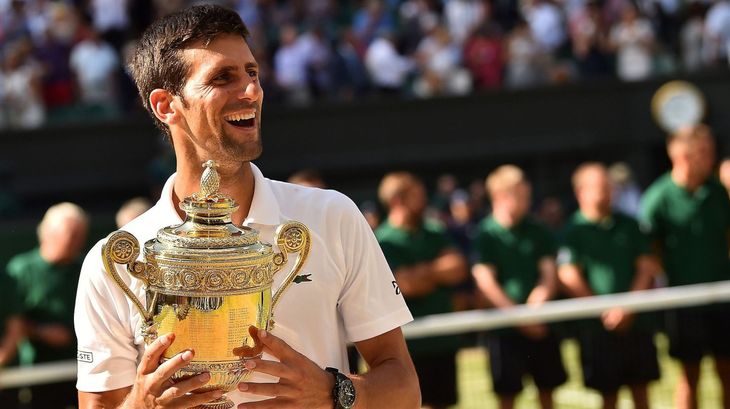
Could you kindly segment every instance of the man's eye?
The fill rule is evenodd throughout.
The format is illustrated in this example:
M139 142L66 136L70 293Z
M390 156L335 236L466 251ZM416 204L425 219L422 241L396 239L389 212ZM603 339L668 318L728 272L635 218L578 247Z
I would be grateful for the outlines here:
M230 79L230 75L228 74L222 74L213 78L213 81L218 82L225 82L229 80Z
M255 78L259 77L258 76L258 72L256 71L249 71L248 73L250 77Z

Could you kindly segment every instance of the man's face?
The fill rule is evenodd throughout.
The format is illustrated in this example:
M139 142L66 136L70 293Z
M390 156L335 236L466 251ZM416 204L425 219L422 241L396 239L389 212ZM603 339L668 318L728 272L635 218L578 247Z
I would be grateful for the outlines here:
M422 183L414 181L404 194L403 197L403 204L408 209L409 213L415 217L422 217L424 213L427 203L426 190Z
M715 152L714 141L708 138L698 138L697 140L691 141L676 141L670 148L670 158L673 162L673 166L686 166L692 178L698 181L702 181L711 175L713 170L715 159Z
M190 65L188 77L180 96L175 96L173 102L183 118L171 127L173 141L176 146L181 143L190 145L197 154L197 159L215 159L219 161L245 162L255 159L261 154L262 147L260 134L263 93L258 76L258 66L248 46L242 37L235 35L221 35L206 46L201 42L195 43L183 51L182 56Z
M70 262L78 258L86 242L87 232L88 229L85 223L78 219L73 217L65 217L54 221L50 224L45 232L45 236L41 238L41 246L44 247L44 255L49 258L48 262L54 264Z
M522 182L511 188L501 191L495 193L493 207L500 206L516 221L522 220L529 211L531 203L531 188L529 184L525 182Z
M576 198L581 209L588 210L595 212L605 213L610 211L611 205L611 195L612 191L609 177L607 173L604 169L592 168L585 171L581 178L580 184L576 192Z

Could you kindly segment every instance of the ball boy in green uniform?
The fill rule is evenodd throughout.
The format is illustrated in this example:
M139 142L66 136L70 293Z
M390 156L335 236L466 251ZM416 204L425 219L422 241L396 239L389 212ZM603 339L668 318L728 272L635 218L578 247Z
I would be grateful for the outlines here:
M607 170L601 163L588 163L580 166L573 175L573 184L579 208L568 224L565 240L558 257L560 279L567 293L573 297L582 297L648 289L653 285L653 281L658 272L658 265L651 253L648 239L640 230L637 222L630 217L611 210L611 187ZM588 387L598 390L603 396L603 408L615 408L619 387L629 385L636 409L648 409L647 383L660 377L652 331L636 323L633 315L622 309L617 308L605 311L600 320L580 323L576 333L580 345L584 384Z
M453 311L453 288L465 279L468 269L466 259L456 248L449 238L445 228L435 222L424 220L423 214L426 207L426 192L422 182L411 173L397 172L385 176L379 187L379 198L388 209L388 219L374 232L389 264L395 275L393 284L397 291L401 291L414 317ZM444 408L457 402L455 355L461 344L459 336L441 336L409 341L408 345L419 379L424 407Z
M478 262L473 268L472 272L478 287L490 303L497 308L508 308L517 304L538 305L555 297L557 286L555 255L556 249L550 231L527 216L530 206L531 188L520 169L510 164L497 169L487 178L486 187L491 198L493 211L480 225L475 247L478 252ZM487 337L493 386L500 399L500 408L512 408L515 396L523 389L522 378L527 374L532 376L539 390L539 396L543 409L553 407L552 390L566 381L566 375L562 364L558 340L551 333L545 324L523 325L516 330L503 330L490 333Z
M643 226L652 234L656 250L661 256L669 286L704 283L730 279L730 269L728 257L728 234L730 230L730 200L726 191L719 181L712 176L715 160L715 149L713 137L709 128L703 125L683 128L668 139L667 150L673 169L653 183L642 198L641 218ZM683 409L697 407L697 387L699 376L699 364L704 354L711 353L715 359L715 366L724 391L724 407L730 407L730 307L726 304L719 306L713 306L669 311L666 315L666 332L670 342L670 354L682 362L683 369L676 392L676 408Z

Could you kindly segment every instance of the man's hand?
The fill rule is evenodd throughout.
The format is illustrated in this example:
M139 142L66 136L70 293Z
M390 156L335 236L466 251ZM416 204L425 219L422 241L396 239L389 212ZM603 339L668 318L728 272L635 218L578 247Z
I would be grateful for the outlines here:
M194 355L193 351L185 351L162 364L158 364L166 348L174 341L174 334L167 334L160 337L148 346L138 367L136 379L131 391L119 409L134 409L191 408L212 401L222 396L222 390L216 390L199 393L188 393L204 386L210 379L210 374L206 373L177 382L172 381L171 377L179 369L187 365L192 359Z
M529 325L522 325L517 328L526 336L532 339L542 339L547 335L548 331L547 326L543 324L533 324Z
M278 358L280 362L258 359L254 359L246 361L246 367L252 371L268 374L279 378L278 383L261 383L245 382L238 385L240 391L271 397L272 399L239 405L238 408L254 409L277 408L294 408L315 409L324 408L331 409L333 405L332 390L334 386L334 377L305 356L296 351L279 338L264 330L258 330L258 336L264 346L264 350Z
M72 341L72 335L70 330L63 325L59 324L42 324L32 328L32 337L41 341L55 348L61 348L70 345Z
M624 331L629 329L633 321L633 314L630 313L620 308L616 308L605 311L601 318L604 326L607 330L612 331Z

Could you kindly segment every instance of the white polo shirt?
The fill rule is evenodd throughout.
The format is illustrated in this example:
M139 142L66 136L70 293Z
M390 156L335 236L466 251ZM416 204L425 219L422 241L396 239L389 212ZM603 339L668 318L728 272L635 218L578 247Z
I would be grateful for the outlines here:
M354 203L341 193L268 180L252 163L255 187L251 209L244 224L260 231L260 240L272 243L276 226L291 219L308 225L312 235L311 253L300 274L311 274L308 281L293 284L282 296L275 310L276 326L271 332L322 367L335 367L348 371L346 341L357 342L377 336L411 321L412 317L402 297L393 286L393 275L371 230ZM135 307L104 271L101 256L102 240L94 246L85 259L81 272L75 308L75 327L79 349L77 389L92 393L132 386L145 345L140 334L141 317ZM122 228L137 237L141 245L155 237L158 229L182 223L173 200L174 175L165 183L160 200L152 208ZM120 275L144 304L145 300L143 284L119 267ZM227 395L236 403L261 399L235 390ZM278 288L286 272L291 270L295 257L290 257L288 265L274 277L273 291ZM251 381L270 382L276 380L263 374L254 374Z

